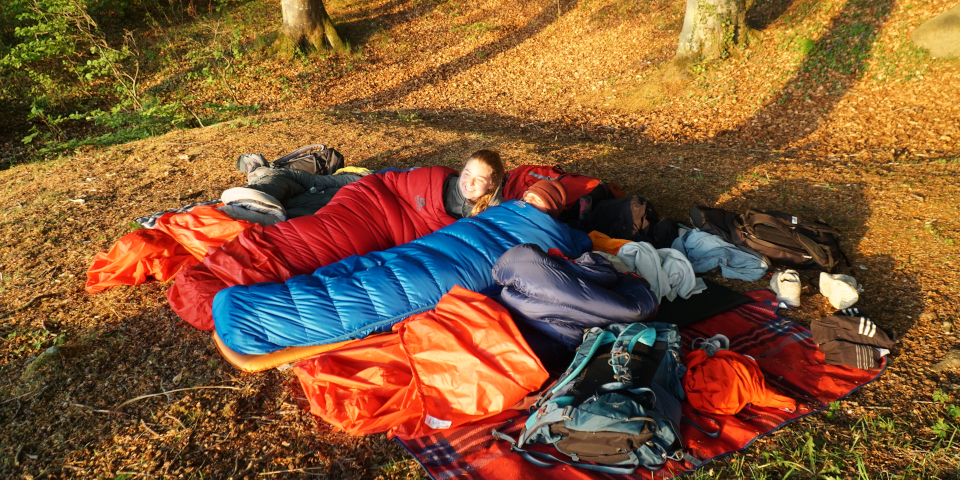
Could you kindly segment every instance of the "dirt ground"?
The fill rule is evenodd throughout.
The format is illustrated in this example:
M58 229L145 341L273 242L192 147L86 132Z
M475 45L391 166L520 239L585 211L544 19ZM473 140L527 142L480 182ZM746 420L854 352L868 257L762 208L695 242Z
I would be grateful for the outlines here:
M689 80L663 79L683 15L682 4L602 0L501 2L371 0L330 2L327 7L364 54L300 61L272 78L283 64L238 66L237 77L207 95L235 95L239 101L259 103L265 114L109 148L91 148L60 158L0 171L0 476L7 478L307 478L419 478L423 470L396 444L379 435L358 438L339 432L310 415L301 389L291 372L241 373L222 360L207 334L189 327L167 307L165 284L155 282L88 295L82 290L93 256L130 231L135 217L219 196L224 189L245 183L233 163L238 153L259 152L273 158L305 144L324 142L343 152L348 164L372 168L444 164L456 167L476 148L496 148L510 164L551 164L618 183L626 193L650 198L662 215L683 222L691 205L709 205L740 212L749 207L776 209L826 221L843 232L843 246L864 289L859 304L881 326L902 336L881 379L857 391L829 412L805 418L704 470L706 477L781 478L785 476L855 478L957 478L960 454L954 440L960 421L951 413L960 394L960 370L931 371L958 343L960 208L960 63L928 58L908 45L910 30L951 5L942 1L761 2L751 15L765 41L716 64L693 65ZM802 308L780 313L804 325L833 311L818 291L815 272L804 272ZM61 353L39 368L26 366L52 345ZM741 291L766 288L765 282L718 281ZM814 41L812 51L793 48L805 39Z

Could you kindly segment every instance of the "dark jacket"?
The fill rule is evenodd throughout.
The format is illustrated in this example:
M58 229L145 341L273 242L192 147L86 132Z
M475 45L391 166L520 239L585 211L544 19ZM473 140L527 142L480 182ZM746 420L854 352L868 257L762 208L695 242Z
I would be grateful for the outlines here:
M315 175L301 170L272 168L262 167L253 172L255 176L247 187L257 190L272 196L281 202L286 212L287 218L294 218L313 214L328 203L342 187L361 178L357 175L348 174L328 175Z
M645 280L634 275L622 275L602 256L592 253L583 254L575 263L562 258L550 257L536 245L524 244L512 248L502 255L493 267L493 277L503 288L499 301L509 309L528 343L547 368L552 371L563 370L572 360L576 349L581 344L584 330L593 327L603 327L615 323L631 323L651 320L656 315L658 303Z

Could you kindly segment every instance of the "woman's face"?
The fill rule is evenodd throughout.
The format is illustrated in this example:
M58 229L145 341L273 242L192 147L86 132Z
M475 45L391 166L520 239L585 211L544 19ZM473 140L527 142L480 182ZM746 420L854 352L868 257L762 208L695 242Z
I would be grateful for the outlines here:
M459 187L464 197L471 203L475 202L489 191L492 183L491 177L493 172L489 166L474 159L472 159L467 162L460 175L459 182Z

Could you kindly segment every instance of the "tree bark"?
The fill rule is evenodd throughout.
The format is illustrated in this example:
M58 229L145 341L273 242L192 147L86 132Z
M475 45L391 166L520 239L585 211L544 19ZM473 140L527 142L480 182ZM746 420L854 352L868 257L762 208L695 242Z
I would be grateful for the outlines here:
M275 45L278 51L291 54L295 51L325 50L329 47L335 50L345 50L347 46L340 36L325 9L322 0L282 0L281 5L283 22L281 30Z
M727 56L735 45L745 45L751 32L746 23L746 13L754 0L687 0L686 12L676 55L677 59L695 59L699 58L710 59Z

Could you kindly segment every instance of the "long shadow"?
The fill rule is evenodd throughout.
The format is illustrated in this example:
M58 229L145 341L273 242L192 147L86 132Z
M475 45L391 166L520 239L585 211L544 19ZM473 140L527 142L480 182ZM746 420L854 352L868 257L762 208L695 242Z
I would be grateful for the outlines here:
M747 22L750 27L759 30L764 30L777 19L795 3L795 0L757 0L753 6L747 11Z
M818 127L819 122L833 111L845 93L855 86L864 74L866 62L870 57L879 32L894 6L895 0L849 0L841 12L836 15L822 37L816 42L798 37L794 46L802 51L808 50L806 59L778 95L737 128L720 133L717 137L721 144L741 144L748 141L764 148L782 148L804 139ZM790 129L783 125L788 118Z
M446 80L459 73L474 67L488 62L492 59L516 47L526 40L534 36L553 23L576 6L576 0L558 0L557 4L549 4L523 27L506 35L492 44L479 46L461 57L438 66L388 89L376 93L367 97L351 100L332 106L337 109L367 109L381 107L424 87Z
M374 8L358 11L340 18L333 18L339 33L354 45L363 46L373 39L377 32L387 27L396 27L417 18L433 12L438 4L431 2L420 2L392 13L387 13L399 6L408 2L404 0L392 0L392 1Z

